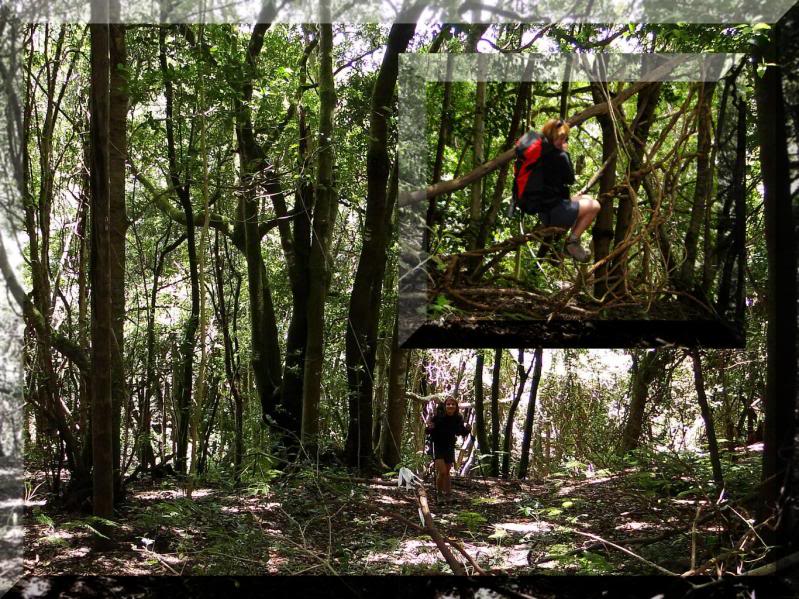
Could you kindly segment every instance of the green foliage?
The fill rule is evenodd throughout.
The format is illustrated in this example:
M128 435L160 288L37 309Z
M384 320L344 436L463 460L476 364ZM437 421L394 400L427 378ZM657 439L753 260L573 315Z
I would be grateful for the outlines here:
M77 530L81 529L89 531L93 534L105 539L110 538L99 530L104 527L109 528L118 528L119 524L113 521L103 518L95 516L90 516L85 519L65 522L60 526L65 530Z
M487 519L480 513L468 511L461 511L456 516L457 522L467 527L470 531L474 531L483 525L487 523Z
M498 545L501 545L503 540L508 537L508 533L506 529L499 525L494 525L494 532L487 537L490 539L495 539Z
M51 536L46 536L41 539L42 542L53 547L63 548L67 548L69 546L69 542L65 538L55 535L49 535Z
M471 504L476 506L485 505L494 505L502 503L502 501L500 498L490 497L476 497L471 499Z
M35 514L35 520L37 523L55 530L55 523L53 519L44 513L39 512Z

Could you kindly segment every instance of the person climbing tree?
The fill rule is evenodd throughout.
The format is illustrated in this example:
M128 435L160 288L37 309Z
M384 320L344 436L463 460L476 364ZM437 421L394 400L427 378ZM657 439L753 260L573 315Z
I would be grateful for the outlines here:
M586 195L571 197L569 187L575 180L575 174L567 148L570 127L564 120L551 119L541 128L540 154L537 160L522 166L514 184L520 187L518 206L523 212L530 214L541 214L542 225L571 228L571 232L566 242L566 251L578 262L588 262L590 253L580 243L580 237L595 218L601 208L599 202Z
M442 502L449 501L451 490L451 481L450 470L455 461L455 442L458 435L466 436L471 430L471 425L465 424L459 409L458 402L452 398L448 398L444 403L442 413L441 406L437 406L435 414L426 424L426 432L431 436L436 474L436 488L443 496Z

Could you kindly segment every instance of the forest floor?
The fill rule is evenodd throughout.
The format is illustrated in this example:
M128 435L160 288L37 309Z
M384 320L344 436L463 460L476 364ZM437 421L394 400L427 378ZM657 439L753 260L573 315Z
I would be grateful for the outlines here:
M119 507L114 522L103 522L82 514L66 512L34 495L26 506L24 571L33 576L68 574L115 575L199 575L320 574L333 575L451 573L431 537L421 530L414 491L397 488L396 476L356 480L340 470L302 468L264 483L234 489L220 485L202 485L188 499L178 478L140 481L130 484L126 501ZM578 464L534 482L481 477L455 478L452 503L438 502L430 482L425 482L436 527L445 537L458 539L479 566L490 573L515 575L581 573L682 574L696 567L712 571L714 555L747 535L747 504L735 504L738 517L716 517L719 511L689 476L680 476L667 469L632 467L613 472ZM729 485L743 496L756 487L760 453L751 447L738 450L725 466L741 480Z

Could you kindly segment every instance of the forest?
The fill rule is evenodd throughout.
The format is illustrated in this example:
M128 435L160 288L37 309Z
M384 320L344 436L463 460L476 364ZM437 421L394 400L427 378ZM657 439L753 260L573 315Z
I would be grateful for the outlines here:
M655 574L679 581L685 589L796 571L796 374L796 209L790 194L797 134L795 14L775 24L701 25L279 23L266 11L252 24L20 23L1 13L4 191L0 267L7 289L5 356L21 355L18 381L12 364L1 378L0 460L23 459L21 572L28 577L71 575L445 574L481 578L546 574ZM406 53L446 56L493 54L724 54L736 58L713 80L576 80L490 81L445 78L422 85L425 188L409 190L403 181L401 75ZM530 216L508 215L514 140L552 116L569 121L578 187L600 199L601 211L589 232L593 261L578 265L562 252L563 239ZM438 491L425 424L446 399L455 399L469 430L456 445L451 498ZM415 191L417 251L408 254L403 213ZM436 334L407 342L421 320ZM402 278L414 268L424 281L419 290ZM511 329L531 321L537 326L515 336ZM530 596L506 586L500 596Z

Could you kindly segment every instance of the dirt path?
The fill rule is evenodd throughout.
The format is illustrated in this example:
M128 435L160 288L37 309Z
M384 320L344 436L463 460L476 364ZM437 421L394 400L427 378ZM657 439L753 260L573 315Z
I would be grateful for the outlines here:
M69 574L121 575L236 574L325 574L329 575L446 573L450 572L430 536L416 528L420 522L413 492L397 488L396 479L355 480L338 471L315 475L306 469L272 483L237 490L220 487L200 487L189 500L175 479L135 483L113 523L102 523L84 515L57 511L40 501L26 510L25 572L34 575ZM711 519L691 532L698 515L711 509L703 498L662 497L641 489L640 472L607 473L602 472L555 476L539 483L482 478L456 479L452 503L441 504L428 484L435 524L446 537L458 539L481 568L495 574L582 573L681 573L691 568L692 547L696 566L711 557L718 534ZM103 524L111 531L109 541L99 535Z

